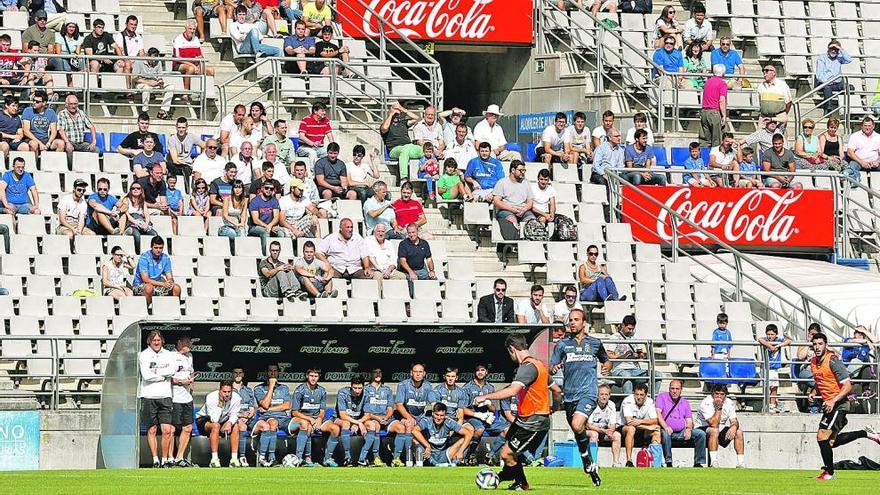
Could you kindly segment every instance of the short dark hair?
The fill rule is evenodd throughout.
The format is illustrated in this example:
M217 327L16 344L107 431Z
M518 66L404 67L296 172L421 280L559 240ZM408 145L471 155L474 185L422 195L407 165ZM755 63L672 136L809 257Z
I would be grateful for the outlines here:
M730 138L733 139L734 137L733 133L729 132L724 132L722 135L722 139Z
M533 284L530 289L530 293L533 293L539 291L543 292L545 290L543 286L539 284Z
M325 26L321 28L320 32L321 34L328 33L328 32L332 34L333 31L331 26Z
M331 152L337 152L337 154L340 150L340 147L338 143L334 142L332 142L327 145L326 150L328 153Z
M648 390L648 387L646 383L637 383L634 387L634 391L641 391L647 394Z
M646 114L642 112L637 112L633 117L634 122L637 122L642 121L647 122L647 116Z
M188 121L186 117L181 116L181 117L178 118L176 122L178 124L185 123L183 124L188 124Z
M636 324L636 319L633 313L628 315L624 316L622 320L622 325L626 326L631 325L635 326Z
M315 249L315 245L313 241L309 240L303 244L303 250L307 248Z
M727 322L729 319L727 314L723 312L717 314L716 321L719 322Z
M106 183L109 189L110 184L110 180L105 177L101 177L96 181L96 185L100 185L102 183Z
M353 374L351 378L350 383L351 385L355 385L358 384L363 385L364 381L365 381L363 376L359 374Z
M479 149L490 149L491 151L491 147L490 143L484 141L479 143Z
M135 21L139 21L138 20L137 16L133 15L128 15L125 22L127 23L133 20Z
M784 140L785 140L783 135L779 133L777 133L772 136L772 141L773 143L780 142L784 142Z
M11 95L6 95L4 99L4 104L5 106L9 106L13 104L18 104L18 100L15 96Z
M306 167L307 166L305 162L302 160L297 160L294 164L294 168L298 166Z
M222 388L227 386L229 387L233 387L233 381L228 379L224 379L219 382L219 388Z
M544 168L540 170L539 171L537 175L538 178L545 178L550 179L551 175L549 170L545 168Z
M694 149L699 149L700 147L700 146L699 142L694 141L696 142L691 142L689 145L689 149L693 150Z
M261 167L261 168L264 172L266 169L270 169L274 171L274 167L275 168L273 163L268 161L264 161Z
M26 164L25 160L21 157L15 157L13 160L13 164L21 162Z
M567 123L567 115L563 112L557 112L555 116L554 120L562 119L566 121Z
M447 158L444 162L444 168L449 167L458 168L458 166L457 162L455 158L449 157L451 158Z
M741 151L743 155L754 154L754 150L752 147L746 146L744 147L743 147Z
M40 46L40 42L36 40L30 40L27 45L27 47L28 49L37 48Z
M563 294L567 292L577 292L577 290L574 286L570 285L563 287Z
M506 288L507 284L507 281L502 278L497 278L493 283L493 288L499 284L499 283L504 285Z
M326 106L324 103L320 102L316 102L311 105L311 110L314 114L317 110L326 110ZM330 26L326 26L324 27L328 27Z
M360 144L358 144L353 147L352 154L359 154L366 155L366 151L364 146Z
M277 127L281 124L285 124L287 120L283 119L278 119L273 123L273 127Z
M701 13L705 14L706 12L706 8L703 3L699 2L698 2L693 5L692 10L692 14Z
M712 388L712 394L717 393L719 392L724 394L727 395L728 391L726 386L722 384L715 384Z
M813 322L808 326L807 330L815 330L821 332L821 327L819 323L817 322Z
M817 340L821 340L825 343L827 343L827 337L824 333L820 332L818 332L811 337L811 342Z
M510 163L509 168L509 172L513 172L520 166L525 164L520 160L512 160Z
M297 20L294 25L294 28L302 23L303 27L307 27L306 26L305 22L300 19L301 20Z
M92 27L103 27L105 26L105 22L103 19L99 18L98 19L94 19L92 22Z
M634 139L638 140L642 137L647 137L648 134L646 130L642 129L637 129L634 134Z
M525 336L520 334L509 334L505 340L505 348L513 346L517 350L525 350L529 348L529 346Z
M156 245L164 246L165 243L163 238L160 235L156 235L152 237L150 245L153 246L158 246Z
M35 91L33 95L34 98L40 98L45 102L48 98L47 92L41 89L36 91Z
M584 112L581 112L579 111L574 113L573 120L582 119L582 120L586 120L586 116Z
M777 325L771 323L767 325L764 332L771 331L778 334L778 330Z
M280 242L278 241L271 241L270 243L270 247L274 246L278 246L280 249Z
M224 167L224 170L227 171L231 169L237 169L237 164L233 162L229 161Z
M241 4L239 4L236 8L234 13L237 15L240 13L247 13L247 7Z
M602 115L603 118L608 117L615 117L615 114L610 110L606 110Z
M432 408L432 412L447 412L447 407L443 402L437 401L439 402L435 402Z

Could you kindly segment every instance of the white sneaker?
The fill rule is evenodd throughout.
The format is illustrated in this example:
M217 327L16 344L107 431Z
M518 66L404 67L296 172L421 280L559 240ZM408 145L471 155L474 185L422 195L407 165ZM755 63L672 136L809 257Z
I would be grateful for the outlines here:
M867 438L875 442L876 443L880 444L880 435L876 431L871 425L866 425L864 430L867 434Z
M209 467L214 468L220 468L221 466L221 464L218 458L215 458L210 461Z
M239 466L242 467L249 467L249 465L246 457L242 456L238 458Z
M414 464L413 461L406 461L405 466L408 467L413 467Z
M241 467L240 461L239 461L238 457L234 456L232 456L230 460L229 467Z
M272 466L272 462L267 460L265 457L261 456L259 459L258 464L261 467L270 467Z
M416 467L423 467L424 465L423 461L419 460L421 461L416 461L415 464Z
M738 463L736 467L737 468L746 468L746 467L745 463Z

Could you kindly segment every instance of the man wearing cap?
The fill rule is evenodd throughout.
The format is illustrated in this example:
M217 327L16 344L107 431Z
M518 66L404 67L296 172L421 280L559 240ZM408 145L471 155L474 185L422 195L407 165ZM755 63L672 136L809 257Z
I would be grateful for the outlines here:
M832 80L842 73L842 65L851 63L853 58L841 47L841 43L836 39L832 39L828 45L827 52L817 56L815 64L816 69L815 80L815 85L818 86ZM838 79L822 88L823 102L820 106L827 111L832 111L836 105L836 100L832 100L832 96L844 89L844 84L843 79Z
M318 209L304 194L306 187L305 183L299 178L292 178L290 182L290 194L282 197L279 202L280 210L279 224L290 237L306 237L310 238L319 237L319 227L317 221Z
M35 40L40 43L40 53L46 53L49 45L54 45L55 39L55 32L47 26L47 22L48 16L46 10L38 10L34 17L34 23L22 32L21 41L23 47L28 47L30 41Z
M88 205L84 195L87 187L87 183L81 179L75 179L73 186L73 192L60 200L58 206L58 212L59 224L55 233L59 235L67 235L71 240L77 235L96 235L93 231L86 227L86 222Z
M768 64L763 68L764 80L757 88L760 104L760 114L763 119L772 119L783 125L787 122L788 113L792 105L791 92L789 87L783 79L777 77L776 69L772 64Z
M474 144L478 149L480 142L486 142L490 143L492 155L502 161L522 160L520 152L512 151L506 149L507 142L502 127L497 123L498 117L503 116L497 104L490 104L485 112L483 112L484 119L477 124L474 129Z

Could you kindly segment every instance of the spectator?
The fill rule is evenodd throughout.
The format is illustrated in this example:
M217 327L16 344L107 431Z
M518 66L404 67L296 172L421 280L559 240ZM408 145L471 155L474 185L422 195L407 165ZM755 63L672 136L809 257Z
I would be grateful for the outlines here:
M635 143L635 133L642 128L647 134L647 145L652 146L654 142L654 137L652 131L648 126L647 115L642 112L638 112L633 117L634 127L629 128L626 135L625 144L629 145Z
M443 141L448 149L451 147L453 142L456 141L458 125L464 124L465 130L465 136L462 141L470 142L471 148L476 149L473 147L474 141L473 132L467 125L464 119L466 111L457 107L453 107L452 109L443 111L436 115L440 119L443 131Z
M45 90L48 96L48 100L53 102L57 101L58 96L54 91L54 79L52 75L45 73L49 65L49 60L45 57L36 56L41 54L39 44L36 40L31 40L27 48L27 52L34 55L30 57L25 69L24 77L22 82L27 88L22 94L25 99L29 99L29 95L37 89L41 89Z
M265 297L269 297L277 299L284 298L292 302L298 297L301 291L301 287L294 269L294 265L280 260L281 246L278 241L272 241L269 246L269 256L261 261L258 268L262 295Z
M619 296L616 286L607 271L605 264L598 261L599 251L597 245L590 245L587 249L587 260L579 266L578 273L578 279L581 286L580 300L591 302L603 302L607 300L626 300L626 296Z
M387 224L383 223L379 223L372 230L372 234L365 239L365 247L370 265L374 271L374 277L379 283L380 291L382 280L404 280L408 277L402 272L397 270L398 260L397 252L391 242L388 242L388 233L393 232Z
M508 178L500 179L494 187L492 192L494 209L496 213L496 217L499 222L506 220L517 226L522 223L535 219L535 215L532 211L533 197L531 185L525 179L525 164L518 160L510 162Z
M491 150L491 155L500 160L504 161L521 160L522 158L518 151L507 150L507 141L502 128L497 122L498 118L504 115L497 104L490 104L483 113L484 119L475 126L473 131L474 143L477 148L484 142L489 142Z
M117 204L118 201L115 195L109 194L110 181L106 178L102 177L97 180L96 187L96 192L89 196L87 203L88 204L87 215L87 226L98 235L115 235L119 233L118 227L120 219L120 214Z
M715 187L717 184L704 173L708 168L701 156L701 149L699 143L693 141L689 146L689 157L684 163L684 167L687 173L683 174L683 181L688 185L692 187Z
M815 126L815 121L809 118L802 120L802 126L803 132L796 137L794 152L795 156L795 164L797 169L802 169L815 170L818 168L826 168L823 162L819 156L819 137L813 133Z
M541 140L541 144L536 147L536 161L543 161L545 165L550 166L551 163L568 163L572 161L565 149L564 141L565 141L567 119L566 114L558 111L554 119L554 124L548 126L542 131Z
M284 52L287 57L295 58L297 62L286 62L284 68L284 72L290 73L309 74L309 66L314 64L303 60L308 57L315 57L316 43L313 37L307 36L305 22L301 20L297 20L294 25L294 33L285 38L283 48ZM296 66L296 70L292 69Z
M725 313L719 313L716 319L717 327L712 334L712 342L729 342L733 340L730 332L727 328L728 322L728 315ZM724 360L728 359L732 345L718 343L710 346L710 359L720 359Z
M318 209L304 194L305 184L299 179L293 178L290 183L290 194L282 197L279 202L281 211L280 224L294 238L304 237L312 238L321 237L317 217Z
M833 170L840 170L844 159L844 148L841 144L842 139L837 133L841 122L835 116L828 119L826 126L826 131L819 136L819 158L825 162L826 168Z
M274 173L273 177L277 180L284 186L283 190L276 190L276 194L280 195L284 193L289 192L288 188L291 177L288 166L283 163L278 157L277 149L275 144L264 145L264 160L261 168L265 168L266 164L271 164L274 168Z
M169 207L166 196L166 185L163 179L163 174L161 166L157 164L153 164L148 170L148 175L135 181L142 186L144 199L147 207L152 211L161 214L169 215Z
M218 153L219 147L218 141L214 138L208 138L205 143L204 152L194 159L192 166L194 180L203 179L207 182L212 182L223 174L225 167L228 162Z
M419 227L414 223L410 223L406 225L406 238L400 241L397 254L400 270L407 275L407 279L411 282L415 280L436 280L435 268L429 243L425 240L421 239L419 235ZM410 286L412 292L412 284Z
M860 174L861 170L872 171L880 167L880 135L874 132L875 125L874 121L869 115L863 118L861 125L861 130L852 134L848 140L846 153L850 160L842 172L853 181L851 187L856 188L860 178Z
M166 180L166 192L165 192L167 207L167 212L172 218L172 228L174 235L178 235L178 217L183 216L185 211L184 200L182 192L176 188L177 180L177 176L173 175L169 175Z
M143 178L148 176L154 165L158 165L161 169L163 175L166 173L167 169L163 155L154 151L156 145L155 138L151 136L146 136L143 141L143 150L133 157L133 172L136 178Z
M167 168L170 175L184 175L187 188L189 191L190 178L193 173L193 158L192 154L194 146L199 151L203 151L206 147L206 143L194 134L188 131L188 120L184 117L179 117L176 122L176 133L168 136L168 153Z
M784 137L778 134L773 137L773 149L764 153L762 161L762 167L765 172L795 172L795 158L792 152L784 147ZM778 188L799 190L803 188L802 184L794 179L796 177L789 175L778 175L774 176L765 177L764 182L765 186L775 189Z
M591 160L593 156L593 151L591 147L591 130L585 125L586 119L586 115L582 112L575 112L573 120L573 124L567 127L564 133L563 138L564 151L568 158L568 162L573 165L581 166Z
M331 264L334 273L347 280L356 279L366 279L373 278L373 271L370 267L368 257L364 249L364 239L354 231L353 220L344 217L340 222L339 231L324 238L318 245L316 255L319 260Z
M837 107L837 99L832 96L844 90L844 80L838 77L842 74L842 65L848 64L854 61L846 51L842 49L841 43L836 39L832 39L828 44L826 53L821 54L816 57L815 65L816 69L815 80L815 86L819 86L826 83L830 83L822 88L822 94L823 100L820 106L827 112L831 112Z
M228 198L232 193L233 182L236 180L237 172L237 168L234 162L228 162L224 167L224 175L215 179L209 184L208 190L210 205L210 212L212 216L221 216L225 198Z
M600 11L612 13L616 13L617 11L619 0L594 0L591 7L591 12L596 16Z
M633 393L624 398L621 404L619 421L626 454L626 467L633 467L632 456L632 451L635 444L644 445L649 442L659 447L661 443L661 437L657 411L654 401L648 395L647 384L641 383L635 386Z
M759 145L762 153L769 151L772 147L772 140L775 135L779 134L784 136L784 131L779 129L779 122L772 120L766 120L764 126L751 134L738 141L740 146L746 145L749 146Z
M730 37L725 36L720 39L719 47L711 51L710 63L714 71L714 67L719 64L724 65L725 69L724 75L737 75L741 76L745 75L745 68L741 56L736 50L732 48L732 41ZM739 89L752 86L746 79L740 78L731 78L726 82L728 89Z
M764 337L759 337L758 341L763 347L767 349L768 373L766 377L770 391L770 396L769 411L772 413L779 413L783 411L778 407L779 369L782 367L782 348L790 345L791 340L785 337L779 336L778 327L771 323L766 326Z
M298 178L304 183L305 187L303 192L304 196L308 198L310 202L318 207L318 218L329 218L330 213L327 208L331 207L332 203L325 201L322 202L319 195L317 186L311 178L307 177L306 166L305 161L298 161L293 165L294 174L294 178Z
M160 110L157 114L157 119L166 120L171 118L170 110L174 92L165 82L162 76L164 69L161 63L160 52L156 47L150 47L147 51L148 60L137 60L133 62L131 71L133 75L132 84L135 89L143 90L141 94L141 112L148 113L150 99L156 90L168 89L162 92L162 97L160 105Z
M493 286L494 290L493 294L486 295L481 297L478 303L478 322L483 323L516 323L513 299L506 296L507 284L504 279L499 278L494 281Z
M616 344L608 353L609 357L616 360L631 360L615 362L612 370L611 375L619 380L620 386L624 394L632 394L635 385L648 383L648 371L641 368L640 360L647 360L647 353L644 345L631 343L634 336L636 325L635 315L630 314L624 317L617 333L614 337ZM660 380L655 380L655 394L660 390ZM660 373L655 373L656 378Z
M284 119L279 119L274 122L274 134L268 136L263 139L262 145L264 156L268 156L270 147L274 147L274 152L278 161L276 164L276 178L283 183L285 180L289 181L290 175L287 169L293 161L295 154L294 146L290 139L287 137L288 125ZM283 172L284 176L279 176ZM314 161L310 162L313 166Z
M710 466L717 465L717 451L719 446L726 447L733 441L737 460L737 467L745 468L744 453L744 437L739 425L734 402L727 397L727 388L723 385L717 384L712 387L712 394L704 398L700 404L695 419L695 425L706 432Z
M693 441L694 445L694 454L693 467L703 467L706 462L706 432L701 429L694 429L694 422L692 416L692 409L688 400L682 396L682 380L674 379L669 382L669 391L657 394L656 405L658 423L660 427L661 439L666 467L673 467L672 446L672 440Z
M153 296L169 296L180 297L181 289L174 281L171 261L168 255L164 253L164 241L162 237L154 233L151 242L151 249L141 255L138 262L132 290L134 295L144 295L147 305L151 304Z
M772 64L768 64L763 68L764 80L757 88L760 104L760 114L762 118L774 120L783 125L787 122L788 114L792 105L791 92L786 82L782 79L777 77L775 68Z
M575 309L580 309L580 305L578 303L578 294L576 288L573 286L565 286L563 289L563 297L555 304L553 313L554 315L554 321L557 323L563 323L566 327L568 324L568 314Z
M137 130L127 135L121 143L117 147L115 151L128 157L132 158L142 150L144 140L148 135L154 139L155 149L159 154L164 154L164 148L161 141L156 133L149 131L150 119L148 113L142 113L138 115Z
M414 140L417 145L423 146L427 143L431 143L438 157L442 157L445 151L446 143L444 140L444 130L441 124L437 119L437 112L435 107L429 105L424 110L423 117L413 128L413 132Z
M357 191L349 189L346 165L342 160L338 159L339 149L339 144L332 142L327 145L327 156L319 159L315 165L315 179L322 199L327 200L334 198L354 200L358 198Z
M119 229L125 235L131 235L134 239L135 249L140 253L140 241L142 235L147 235L156 236L157 232L152 228L151 217L152 213L146 204L143 191L143 187L140 183L136 182L129 187L129 193L119 201L119 207L120 218L119 223Z
M461 198L465 201L473 201L473 195L462 178L464 174L458 169L458 165L455 158L447 158L444 162L444 170L437 183L437 192L441 198L448 201Z
M522 299L516 304L515 312L517 323L524 324L548 324L552 321L542 305L544 295L544 288L540 285L535 284L530 288L530 297Z
M687 46L685 53L684 62L685 71L689 74L695 74L695 76L685 79L685 82L691 87L698 90L703 90L705 83L704 77L709 70L705 59L703 55L703 48L699 43L694 42Z
M144 57L145 52L142 34L137 33L138 19L135 15L128 15L125 22L125 28L113 36L115 47L115 55L122 57ZM132 72L134 62L130 59L116 61L116 71L128 74ZM155 56L154 57L158 56L158 49Z
M12 170L7 171L0 176L0 202L2 206L0 213L12 214L14 215L41 214L38 189L31 173L25 171L25 160L20 157L15 157L12 162Z
M815 382L810 365L815 353L810 344L798 347L797 356L796 376L791 377L802 381L797 382L798 389L809 399L806 402L808 412L812 414L820 413L820 409L813 400L815 393ZM816 334L821 332L820 324L813 322L807 327L807 336L806 341L811 343L811 337Z
M80 32L78 23L70 21L65 21L65 23L60 31L53 36L55 36L54 53L61 55L77 55L81 53L81 47L84 37ZM83 70L84 61L79 58L55 58L50 61L50 66L56 71L67 73L67 80L69 86L72 82L72 72L79 72Z
M233 134L237 133L240 129L247 112L246 107L242 104L238 104L234 107L233 112L223 117L220 122L218 135L219 143L222 147L222 153L224 156L228 155L229 142Z
M490 143L486 142L482 142L479 146L479 156L472 159L468 164L464 174L465 181L469 186L475 199L485 201L490 203L494 203L493 189L500 180L504 178L503 166L499 160L491 156L492 152Z
M24 69L28 63L28 58L20 56L20 50L11 48L11 37L5 33L0 35L0 86L16 86L20 85L24 74Z
M316 0L313 2L304 4L302 11L302 19L305 23L307 29L309 29L312 36L316 36L319 31L323 34L325 27L330 27L332 32L331 21L332 23L332 12L325 0Z
M312 298L334 298L338 296L338 291L333 288L333 279L335 272L333 266L325 259L317 259L315 244L309 240L304 243L302 248L303 256L295 260L294 267L302 288L306 291L307 296L301 296L302 299L309 296Z
M245 187L245 193L255 178L261 175L261 168L257 161L253 156L253 152L255 145L248 141L243 141L237 154L232 158L232 162L236 165L237 174L236 179L242 181Z
M720 145L723 130L727 123L728 116L727 109L727 100L728 86L722 78L724 67L720 64L713 64L712 69L713 75L705 82L702 95L702 108L700 116L700 141L710 147Z
M315 70L319 70L320 75L330 75L331 68L335 68L337 74L342 74L349 78L351 71L344 65L349 63L350 52L350 48L346 45L337 44L332 42L333 34L333 28L330 26L324 26L320 31L320 40L316 42L315 52L318 58L327 59L338 59L342 61L343 65L326 62L316 62Z
M7 95L4 99L4 109L0 116L0 146L0 150L4 155L8 155L10 151L29 151L30 147L24 139L24 133L21 118L17 115L19 104L15 96Z
M635 143L631 145L626 146L624 154L625 164L626 168L636 168L651 169L656 163L656 159L652 147L647 144L647 132L642 129L635 131ZM629 172L622 177L634 185L657 185L666 186L666 174L647 171Z
M228 156L233 159L239 152L243 144L246 143L251 144L251 150L255 146L259 146L259 140L253 132L255 124L254 120L249 115L243 119L240 129L230 136L230 140L228 148Z
M263 182L260 193L251 199L248 204L248 209L250 217L249 224L248 236L261 238L262 249L265 254L269 237L284 237L284 233L279 225L280 219L280 205L276 193L275 186L270 182Z
M537 181L530 184L533 202L531 210L537 220L544 225L549 225L554 221L556 214L556 191L550 183L550 173L548 169L543 169L538 172Z
M101 266L101 281L103 289L102 295L112 297L116 300L126 296L132 296L133 292L131 286L131 271L135 268L134 259L126 255L120 246L114 246L111 250L111 257L103 262Z
M391 201L387 198L387 185L382 181L377 181L373 186L373 195L366 200L363 206L365 226L367 235L371 235L378 225L384 225L387 227L385 237L388 239L404 239L403 229L397 221L393 205Z
M83 41L80 48L85 55L94 56L115 56L118 48L111 34L105 31L105 23L103 19L97 18L92 23L92 32L84 37ZM96 73L109 73L116 72L116 66L112 60L108 58L102 59L89 59L89 71Z
M738 159L734 166L734 170L740 173L733 176L734 183L737 187L752 188L759 188L763 187L763 179L755 173L761 170L754 160L754 151L751 147L743 146L738 149L737 153Z
M601 143L596 149L593 165L590 177L590 183L608 186L608 180L605 172L607 168L619 169L624 167L625 147L621 145L621 132L615 128L611 128L607 134L607 141ZM596 139L594 129L594 143Z
M236 179L232 184L232 190L230 195L223 198L222 216L223 220L223 224L218 231L218 235L225 236L232 240L238 237L246 237L248 232L247 224L248 214L248 196L245 190L245 187L241 180Z
M655 51L652 58L654 64L661 67L665 75L669 75L669 82L675 87L686 89L690 88L689 84L685 78L676 78L674 74L685 72L683 57L681 51L675 48L675 37L668 36L664 39L663 46ZM652 69L652 77L657 78L662 75L655 69Z
M665 39L671 36L675 39L675 48L683 48L682 34L685 30L675 17L675 7L671 5L667 5L662 10L660 16L656 19L653 32L654 44L654 48L657 49L662 47Z
M470 131L466 124L460 122L455 126L454 135L451 140L447 141L449 144L446 150L446 154L449 158L453 158L458 166L466 167L470 160L479 156L473 142L473 138L469 137Z
M97 152L97 134L95 126L87 115L79 109L79 101L76 95L70 93L65 100L65 108L60 111L58 115L58 126L61 139L64 143L64 150L69 153L76 151L85 152ZM89 133L87 138L86 133Z
M86 227L87 207L87 203L84 196L87 186L86 182L80 179L75 179L73 186L73 193L64 197L59 201L58 212L59 225L55 233L59 235L66 235L72 240L77 235L94 235L93 231Z
M421 146L413 144L408 131L419 119L417 115L396 102L391 105L387 116L380 126L380 133L390 158L398 161L398 167L399 177L405 180L409 178L409 160L418 159L423 156L423 150Z
M235 20L229 30L229 34L238 53L243 54L253 54L258 58L262 56L273 57L277 57L281 56L282 52L280 48L262 43L262 36L259 26L252 20L248 18L248 10L245 5L241 4L235 9Z
M737 162L737 153L733 147L733 134L726 132L722 134L719 146L714 147L710 150L708 166L710 170L715 169L727 171L734 170ZM724 187L728 182L727 177L721 174L710 174L709 178L715 182L718 187Z
M620 11L625 13L650 14L653 10L653 0L623 0L619 4Z
M400 191L401 197L392 203L397 224L394 229L398 230L402 226L406 226L410 224L414 224L418 227L422 227L428 222L422 205L418 200L413 198L413 189L411 183L405 181L400 187ZM426 231L420 234L423 239L431 239L432 235Z
M621 433L617 431L617 425L619 416L614 402L610 400L611 394L610 386L603 384L598 387L598 393L596 406L592 411L587 419L585 432L591 445L606 439L611 442L612 460L614 467L620 467L619 459L620 455L621 439Z
M46 92L42 90L36 90L33 96L33 106L25 109L21 117L24 135L28 140L31 151L38 154L42 151L64 151L65 145L64 141L58 137L57 118L55 111L47 107L48 97Z
M309 158L312 165L320 158L326 157L328 153L327 144L336 142L330 120L327 116L326 106L320 102L312 103L311 114L305 117L301 122L298 131L299 146L296 151L296 156ZM291 149L291 159L292 161L293 150ZM290 160L287 160L288 165Z
M205 33L205 21L213 17L217 17L220 23L221 33L227 33L227 22L232 13L227 6L227 0L198 0L192 4L192 11L196 20L189 20L187 24L187 29L189 29L189 23L192 23L193 29L198 26L199 39L203 41L207 39Z
M261 177L251 183L248 192L249 198L252 199L261 192L263 184L268 183L272 184L275 192L275 196L279 198L283 195L283 187L280 181L274 178L275 166L270 162L263 162L260 169L262 173Z
M200 39L195 36L196 21L192 20L187 20L184 31L173 40L172 47L172 57L182 59L190 59L193 61L187 60L176 62L176 70L185 76L183 82L184 90L189 92L191 87L191 79L196 76L200 76L204 70L204 75L213 77L215 73L214 69L204 64L205 59L202 52ZM221 30L226 33L225 18L221 17ZM190 96L186 93L182 98L183 101L190 101ZM203 28L200 32L203 39L204 37Z
M861 381L861 399L871 399L877 395L871 388L871 383L876 381L876 370L870 363L875 362L874 339L865 326L859 325L853 329L852 336L844 339L844 343L860 345L842 348L841 359L846 365L847 371L852 379Z
M435 150L434 145L430 142L426 142L422 144L423 150L423 157L419 160L418 169L418 178L426 181L426 191L430 200L436 201L435 184L439 178L439 170L440 168L438 160L435 154Z
M608 135L611 129L615 128L615 114L610 110L606 110L602 115L602 125L593 129L592 136L592 145L593 149L597 149L600 145L608 140Z
M59 26L56 26L55 31L47 26L48 16L46 10L38 10L33 17L34 23L32 24L21 33L21 42L23 47L30 47L31 41L37 41L39 45L39 51L42 53L48 53L50 45L54 43L56 31Z
M211 215L210 210L210 197L208 193L208 183L203 179L195 179L193 186L193 192L190 198L190 203L187 209L186 216L198 216L203 217L207 228L208 223L208 219Z
M253 101L250 106L250 116L254 121L254 127L252 132L257 140L259 145L261 145L264 139L272 133L271 129L272 125L269 119L264 106L260 101ZM258 145L256 149L260 149Z
M366 151L363 145L358 144L354 146L352 153L352 161L346 164L346 172L350 189L356 192L359 200L363 202L373 194L372 183L380 177L379 171L375 161L375 156L371 153L368 161L364 161Z
M696 43L701 46L703 51L711 51L713 47L713 31L711 23L706 18L706 11L705 6L701 3L695 3L692 9L692 17L685 22L683 34L682 32L684 44L689 45Z

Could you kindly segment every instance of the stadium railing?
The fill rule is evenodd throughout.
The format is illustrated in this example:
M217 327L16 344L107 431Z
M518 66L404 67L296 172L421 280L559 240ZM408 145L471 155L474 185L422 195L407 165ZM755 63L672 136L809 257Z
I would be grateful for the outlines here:
M841 176L843 183L841 190L841 196L838 202L843 214L840 223L842 231L842 239L846 241L839 252L843 255L850 257L855 257L880 252L880 214L875 208L880 207L880 192L847 176ZM867 179L867 173L862 175Z

